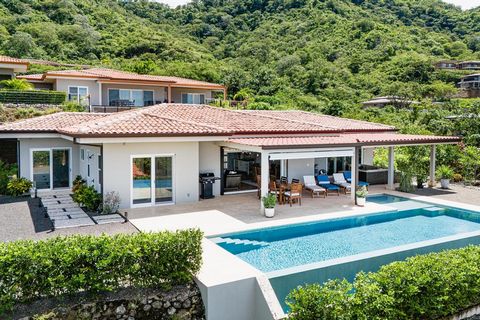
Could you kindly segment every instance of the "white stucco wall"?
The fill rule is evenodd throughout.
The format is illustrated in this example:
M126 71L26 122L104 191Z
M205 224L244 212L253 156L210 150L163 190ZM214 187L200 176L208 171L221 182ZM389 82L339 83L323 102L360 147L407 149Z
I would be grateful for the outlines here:
M199 173L210 172L214 172L216 177L221 177L220 147L213 142L199 142ZM214 185L213 189L214 195L220 195L221 180L217 180Z
M361 163L364 164L369 165L373 165L374 153L375 148L365 148L363 149L362 150L362 156Z
M129 208L131 205L131 173L132 169L131 156L169 155L173 155L173 181L175 200L176 203L182 203L198 201L199 195L199 185L198 181L199 167L199 142L176 142L174 143L130 143L104 144L103 151L104 194L111 191L118 191L121 199L121 208Z
M295 178L300 179L301 182L303 182L303 176L308 175L314 175L314 159L290 159L292 160L288 160L288 178L290 182L292 178Z
M93 105L98 105L100 101L99 100L99 87L98 83L94 80L69 79L57 79L54 86L54 90L66 92L68 99L68 86L81 86L88 87L88 93L90 96L90 103Z
M79 147L71 142L67 140L58 138L32 138L30 139L19 139L20 161L19 170L20 168L20 176L31 179L31 167L32 167L30 154L32 149L51 148L57 148L68 147L72 148L71 158L72 178L73 180L79 173Z

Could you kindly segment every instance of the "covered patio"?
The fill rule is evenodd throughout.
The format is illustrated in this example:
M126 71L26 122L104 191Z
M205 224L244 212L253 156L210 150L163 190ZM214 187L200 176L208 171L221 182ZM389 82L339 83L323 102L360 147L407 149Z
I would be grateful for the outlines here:
M297 178L303 184L303 176L316 176L312 163L312 159L338 157L351 157L351 177L349 203L351 205L357 203L355 194L359 184L359 166L361 162L361 156L363 149L381 147L388 148L388 176L387 183L384 189L395 190L395 147L404 146L430 146L429 186L434 186L436 182L435 172L436 156L436 144L457 144L461 139L457 137L434 136L397 134L393 132L388 133L323 135L311 136L265 137L245 138L237 137L231 138L226 142L219 144L223 147L233 148L257 152L261 155L260 196L266 196L269 192L269 184L271 175L270 170L270 162L280 160L281 166L280 173L290 181ZM285 161L292 160L311 160L304 162L306 166L292 175L285 168ZM263 212L263 204L260 200L261 211ZM332 201L332 197L328 197L328 201Z

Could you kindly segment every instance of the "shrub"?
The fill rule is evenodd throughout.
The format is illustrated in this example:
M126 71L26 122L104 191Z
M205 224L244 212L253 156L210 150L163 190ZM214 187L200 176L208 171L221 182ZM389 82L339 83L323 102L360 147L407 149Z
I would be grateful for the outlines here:
M18 196L22 195L27 192L31 189L33 185L31 181L23 177L19 178L14 178L10 180L7 184L7 190L8 194L15 197Z
M16 90L6 90L2 89L0 92L0 102L3 103L33 104L62 104L66 99L66 93L64 92L45 90L46 91L36 90L30 90L26 91Z
M469 307L480 303L480 246L472 246L460 249L451 250L412 257L400 262L395 262L381 267L379 271L374 273L358 273L353 283L343 280L330 280L322 286L316 284L298 288L292 291L287 299L287 303L291 309L290 319L297 320L324 319L382 319L386 320L411 319L435 319L448 316Z
M102 208L102 212L105 214L116 213L118 210L120 206L120 197L118 192L112 191L106 194L104 198Z
M62 111L67 112L84 112L86 111L86 107L79 104L78 103L69 101L69 102L64 103L62 106Z
M265 102L252 102L247 105L247 109L252 110L270 110L272 109L271 105Z
M361 198L366 198L368 194L368 190L367 190L366 186L360 186L356 192L356 197Z
M16 175L17 173L17 165L10 165L0 160L0 194L7 194L8 190L7 191L7 187L10 177Z
M408 172L401 172L400 175L400 179L399 190L403 192L413 192L415 189L412 184L412 174Z
M448 166L444 165L442 165L437 168L437 176L441 178L439 179L447 179L449 180L453 178L454 173L453 169Z
M265 208L274 208L276 204L276 195L271 193L266 196L262 198L263 203Z
M9 80L4 80L0 81L0 87L3 89L19 90L22 91L29 90L33 90L34 86L30 83L28 82L24 79L11 79Z
M75 193L82 185L86 185L86 180L84 179L79 175L77 175L72 183L72 191L75 195Z
M463 180L463 176L461 174L457 173L456 172L453 176L453 181L456 182L461 182Z
M88 186L84 183L79 182L72 196L73 201L86 208L87 211L94 212L98 210L100 205L102 201L101 196L95 189L93 186Z
M188 283L199 270L201 263L201 246L202 232L192 229L174 232L140 233L132 235L98 236L83 236L57 237L42 241L24 240L0 244L0 306L0 314L11 309L15 303L28 302L38 298L72 294L84 291L93 292L112 291L122 287L158 287L167 289L174 285Z

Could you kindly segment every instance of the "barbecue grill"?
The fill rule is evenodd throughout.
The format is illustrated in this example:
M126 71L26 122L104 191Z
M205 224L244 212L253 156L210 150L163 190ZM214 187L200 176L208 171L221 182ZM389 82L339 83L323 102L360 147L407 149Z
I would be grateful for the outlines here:
M221 179L217 177L216 178L214 173L212 172L208 172L204 173L200 173L199 178L199 182L201 187L201 191L200 198L205 199L207 199L214 198L213 191L213 185L215 181Z

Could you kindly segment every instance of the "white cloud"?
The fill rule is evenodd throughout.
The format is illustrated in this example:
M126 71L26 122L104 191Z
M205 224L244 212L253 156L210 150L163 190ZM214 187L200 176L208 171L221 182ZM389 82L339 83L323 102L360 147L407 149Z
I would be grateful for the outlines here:
M474 8L480 6L480 0L444 0L445 2L453 4L459 6L464 10Z
M164 3L168 5L173 8L179 5L183 5L191 1L189 0L155 0L158 2Z

